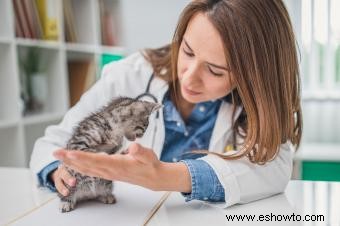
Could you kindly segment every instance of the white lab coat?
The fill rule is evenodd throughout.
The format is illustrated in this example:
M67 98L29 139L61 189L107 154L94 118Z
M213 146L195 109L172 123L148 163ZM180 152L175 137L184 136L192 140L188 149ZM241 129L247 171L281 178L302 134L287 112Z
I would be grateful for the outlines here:
M67 112L62 121L59 125L50 126L45 130L45 135L37 140L35 144L30 163L30 168L35 175L46 166L50 163L56 160L52 154L57 148L65 147L66 143L70 137L73 128L76 124L90 113L101 107L109 101L112 97L121 96L135 97L144 92L153 70L151 66L140 53L136 53L122 60L108 64L104 67L101 79L88 91L84 94L79 102ZM278 193L283 192L290 178L292 170L293 147L290 143L282 144L278 155L274 160L264 165L253 164L246 158L238 160L224 160L214 155L210 155L200 158L205 161L212 167L225 190L225 203L213 204L222 207L227 207L237 203L245 203L270 196ZM232 107L230 103L223 102L219 111L210 142L209 151L214 152L223 153L226 142L230 137L232 133L231 126ZM165 132L162 109L160 109L158 120L154 114L144 135L138 142L147 147L152 148L159 158L164 142ZM167 83L159 78L154 78L150 87L150 91L158 100L161 104L164 95L168 89ZM152 146L153 139L155 141L153 148Z

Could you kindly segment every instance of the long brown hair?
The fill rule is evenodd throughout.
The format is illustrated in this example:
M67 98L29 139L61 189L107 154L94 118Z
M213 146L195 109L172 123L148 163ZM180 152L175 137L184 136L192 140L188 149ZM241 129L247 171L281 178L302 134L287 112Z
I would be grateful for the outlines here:
M234 135L244 138L239 151L232 155L226 155L216 154L226 159L237 159L247 156L251 162L263 164L275 158L282 143L289 141L298 148L301 139L302 127L302 116L300 102L300 81L296 42L289 15L282 0L197 0L191 2L184 10L181 15L171 44L158 49L146 49L144 54L153 66L155 75L160 77L169 82L170 88L174 93L178 95L177 78L177 64L179 48L190 19L197 13L205 13L218 31L224 43L224 51L237 87L233 93L233 105L243 105L241 116L233 124Z

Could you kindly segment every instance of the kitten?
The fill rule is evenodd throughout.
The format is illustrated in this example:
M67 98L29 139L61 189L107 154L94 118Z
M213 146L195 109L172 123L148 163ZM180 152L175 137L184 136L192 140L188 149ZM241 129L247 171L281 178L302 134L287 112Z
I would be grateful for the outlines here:
M142 137L148 126L150 114L158 110L162 105L146 101L139 100L139 96L135 99L125 97L121 97L113 100L106 106L82 120L75 129L66 147L67 150L80 150L88 152L105 152L112 155L121 149L124 136L131 141L136 139ZM83 175L67 167L69 173L76 178L76 184L73 188L65 184L70 191L69 195L65 196L59 193L60 203L60 208L61 212L68 212L74 209L77 202L83 200L96 199L107 204L112 204L116 202L115 196L112 194L113 186L113 182L111 181L95 177L91 177Z

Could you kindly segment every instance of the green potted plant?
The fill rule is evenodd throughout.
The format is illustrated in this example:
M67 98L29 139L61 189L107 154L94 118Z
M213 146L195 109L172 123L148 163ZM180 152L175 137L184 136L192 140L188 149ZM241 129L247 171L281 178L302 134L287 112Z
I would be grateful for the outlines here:
M46 67L46 57L44 57L42 49L37 48L33 47L26 50L28 51L23 51L20 59L20 63L22 70L22 87L23 85L22 96L25 103L25 107L24 114L32 113L36 113L42 111L46 103L46 99L48 95L48 89Z

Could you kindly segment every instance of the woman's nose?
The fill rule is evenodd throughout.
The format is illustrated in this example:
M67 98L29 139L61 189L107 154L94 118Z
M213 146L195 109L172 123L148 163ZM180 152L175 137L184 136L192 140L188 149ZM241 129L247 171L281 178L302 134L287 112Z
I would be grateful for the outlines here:
M192 62L188 67L185 73L184 72L183 80L193 80L197 79L199 72L199 67L198 63L194 62Z

